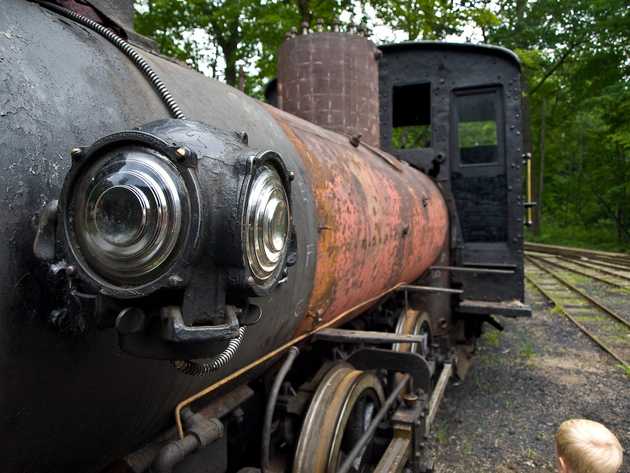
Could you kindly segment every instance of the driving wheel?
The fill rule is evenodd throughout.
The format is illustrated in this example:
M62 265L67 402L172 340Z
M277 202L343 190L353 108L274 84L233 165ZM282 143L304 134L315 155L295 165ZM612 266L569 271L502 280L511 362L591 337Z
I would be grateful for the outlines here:
M319 385L312 399L303 424L294 460L293 473L335 473L366 430L382 405L384 398L383 389L380 381L374 374L356 369L346 363L338 363L333 366ZM377 462L372 445L368 444L354 461L351 471L359 473L365 472Z

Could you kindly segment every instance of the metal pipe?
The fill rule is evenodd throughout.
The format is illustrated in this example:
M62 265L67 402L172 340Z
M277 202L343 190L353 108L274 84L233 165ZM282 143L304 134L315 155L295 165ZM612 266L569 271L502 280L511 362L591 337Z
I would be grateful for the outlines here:
M463 294L464 290L440 287L424 286L415 285L401 284L398 289L400 290L416 292L433 292L440 293L459 294Z
M370 424L368 428L361 437L344 461L337 473L348 473L353 466L353 463L356 457L361 453L363 449L371 440L375 433L378 426L392 405L396 400L401 392L407 384L410 378L410 375L404 374L401 381L394 389Z
M272 422L278 395L282 384L287 374L291 368L295 360L299 353L299 350L295 345L289 349L286 359L275 377L266 407L262 435L261 460L262 473L270 473L270 454L271 432Z
M151 465L151 473L171 473L174 467L190 454L199 448L206 446L223 436L223 424L216 418L208 419L202 413L198 413L190 418L189 434L180 439L169 442L162 447Z
M441 270L455 272L469 272L489 274L514 274L515 270L508 270L491 268L473 267L465 267L443 266L433 266L430 268L432 271L437 270Z
M200 445L199 439L194 435L188 435L181 439L170 442L161 448L151 467L151 473L171 473L176 465L181 462L184 458L197 449Z
M527 153L526 157L527 175L527 199L528 203L532 203L533 193L532 170L532 157L530 153ZM527 220L526 225L530 227L533 223L533 213L531 205L527 207Z

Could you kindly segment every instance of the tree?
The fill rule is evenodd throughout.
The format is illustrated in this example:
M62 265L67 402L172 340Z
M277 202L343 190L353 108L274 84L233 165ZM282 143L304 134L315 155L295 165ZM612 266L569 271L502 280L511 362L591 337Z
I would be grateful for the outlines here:
M256 68L258 72L255 77L248 77L246 91L260 93L262 83L275 75L276 53L286 34L292 30L299 32L304 22L313 28L320 22L327 28L338 22L340 14L351 7L351 0L138 0L135 30L156 40L162 53L187 61L193 67L200 69L202 65L210 67L214 78L219 76L220 63L224 63L222 76L229 85L237 86L239 66Z
M369 4L373 6L379 18L388 26L406 33L410 41L421 39L426 40L444 39L447 35L458 33L461 29L465 17L462 9L458 7L452 0L404 0L400 1L386 0L368 0Z
M220 56L224 62L224 80L231 85L236 85L237 81L238 61L248 63L256 52L255 45L251 40L255 36L256 22L256 14L259 4L256 0L147 0L140 4L140 10L136 18L136 28L138 32L154 38L158 43L162 52L169 55L188 60L192 66L198 68L203 58L202 51L220 51ZM216 72L218 60L215 53L215 62L214 69Z

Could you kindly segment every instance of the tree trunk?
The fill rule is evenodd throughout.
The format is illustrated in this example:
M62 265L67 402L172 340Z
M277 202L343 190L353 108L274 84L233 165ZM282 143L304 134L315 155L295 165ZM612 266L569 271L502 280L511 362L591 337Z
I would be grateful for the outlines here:
M300 17L300 31L303 24L311 25L311 17L310 0L296 0L298 10Z
M236 51L230 47L223 46L222 49L224 57L225 63L225 81L228 85L236 87L237 83L237 76L236 55Z
M539 160L537 186L537 192L536 199L537 205L535 208L535 222L534 234L539 235L541 230L542 224L543 207L544 175L545 143L545 111L546 99L543 97L541 104L540 132L539 141Z
M629 237L626 225L626 203L627 199L626 192L626 174L625 155L624 151L620 145L617 145L618 165L618 174L621 184L621 194L617 204L617 229L618 241L621 243L626 243L629 241Z

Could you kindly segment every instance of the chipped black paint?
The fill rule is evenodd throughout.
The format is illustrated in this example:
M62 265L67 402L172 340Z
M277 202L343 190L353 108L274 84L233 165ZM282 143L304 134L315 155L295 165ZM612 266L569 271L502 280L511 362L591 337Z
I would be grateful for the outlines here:
M64 330L67 322L52 312L60 308L47 266L32 253L38 214L47 203L59 197L64 177L71 167L70 150L78 146L88 146L103 136L134 128L155 120L168 118L168 112L139 71L121 52L95 33L25 0L3 0L0 12L0 238L4 242L0 252L0 376L3 380L0 398L0 437L6 440L1 462L4 472L69 471L94 472L151 438L155 433L172 422L172 409L178 401L289 339L306 308L314 271L316 231L309 185L294 147L260 104L241 93L178 64L139 49L171 91L190 118L229 132L246 130L251 149L271 149L279 153L296 177L292 184L298 263L289 269L289 281L261 305L266 316L250 329L241 349L228 368L200 380L178 373L167 362L134 358L120 351L114 328L98 329L98 320L86 320L86 326L72 324L73 336L60 334L58 322ZM184 300L184 310L189 312L200 301ZM200 284L198 292L213 290Z

